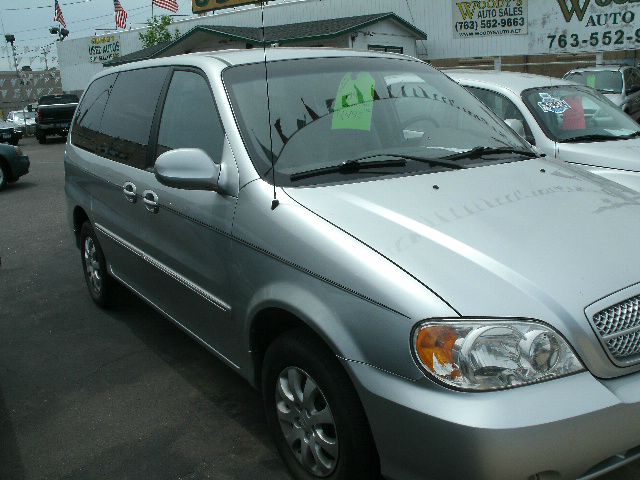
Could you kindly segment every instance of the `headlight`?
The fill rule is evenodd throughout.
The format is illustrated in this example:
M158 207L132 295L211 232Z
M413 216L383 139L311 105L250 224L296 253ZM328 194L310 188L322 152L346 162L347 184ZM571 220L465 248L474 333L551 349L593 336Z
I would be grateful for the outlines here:
M552 379L583 371L584 367L564 338L549 327L534 321L490 319L476 319L462 320L445 319L424 321L414 329L412 341L414 357L425 373L445 385L464 390L481 391L504 389Z

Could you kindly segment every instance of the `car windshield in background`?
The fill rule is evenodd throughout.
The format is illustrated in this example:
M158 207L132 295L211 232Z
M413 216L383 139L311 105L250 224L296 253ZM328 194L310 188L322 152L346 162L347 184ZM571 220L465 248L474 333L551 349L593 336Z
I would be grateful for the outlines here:
M621 94L623 87L623 80L622 73L618 71L610 71L604 70L602 71L587 71L575 72L568 74L565 78L580 84L594 88L603 93L612 94Z
M26 118L27 119L34 119L35 117L35 112L29 112L21 113L23 112L18 112L16 113L15 114L15 118L18 120L22 121Z
M39 105L51 105L58 104L79 103L79 98L75 95L57 95L53 96L47 96L43 97L38 101Z
M328 58L271 62L268 68L272 134L272 145L270 140L264 63L227 68L223 76L241 132L257 170L265 180L271 181L271 156L274 160L276 183L283 186L349 180L372 176L435 172L524 159L531 151L524 142L501 122L474 97L439 72L421 62L386 58ZM452 156L450 161L434 161ZM488 147L481 152L476 147Z
M637 134L640 126L605 97L589 88L585 87L566 85L568 86L552 86L525 90L522 94L523 100L539 124L548 136L555 141L562 142L601 141L629 138Z

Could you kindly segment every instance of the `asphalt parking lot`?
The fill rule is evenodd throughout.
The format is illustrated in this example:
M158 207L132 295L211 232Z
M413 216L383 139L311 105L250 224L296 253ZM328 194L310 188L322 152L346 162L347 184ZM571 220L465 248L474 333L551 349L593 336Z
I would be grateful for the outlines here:
M28 138L23 147L32 160L31 172L0 194L0 435L0 479L86 478L141 479L284 479L289 478L269 438L258 394L238 376L141 301L127 294L116 309L105 313L94 306L86 290L80 266L80 259L67 224L64 194L63 141L42 145ZM640 480L640 461L600 478L607 480ZM579 438L567 439L579 449Z

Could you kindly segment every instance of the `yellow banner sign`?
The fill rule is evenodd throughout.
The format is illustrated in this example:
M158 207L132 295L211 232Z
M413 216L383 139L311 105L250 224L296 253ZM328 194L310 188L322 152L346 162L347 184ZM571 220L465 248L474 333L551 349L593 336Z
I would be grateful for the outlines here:
M247 4L257 4L262 3L261 1L251 0L192 0L192 9L193 13L201 13L214 10L229 8Z

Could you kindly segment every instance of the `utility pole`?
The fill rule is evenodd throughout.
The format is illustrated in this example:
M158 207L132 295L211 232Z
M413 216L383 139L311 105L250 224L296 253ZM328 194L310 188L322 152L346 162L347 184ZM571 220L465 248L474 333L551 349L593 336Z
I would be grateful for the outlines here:
M18 69L16 53L15 44L15 36L11 34L5 34L5 38L6 42L11 44L11 49L12 49L14 64L19 87L24 101L24 84L22 80ZM24 123L25 134L26 135L27 124L26 126L26 115L25 111L26 105L22 105L21 109Z
M47 57L50 52L48 46L43 46L42 49L42 53L44 58L45 64L45 70L48 70L48 59Z

